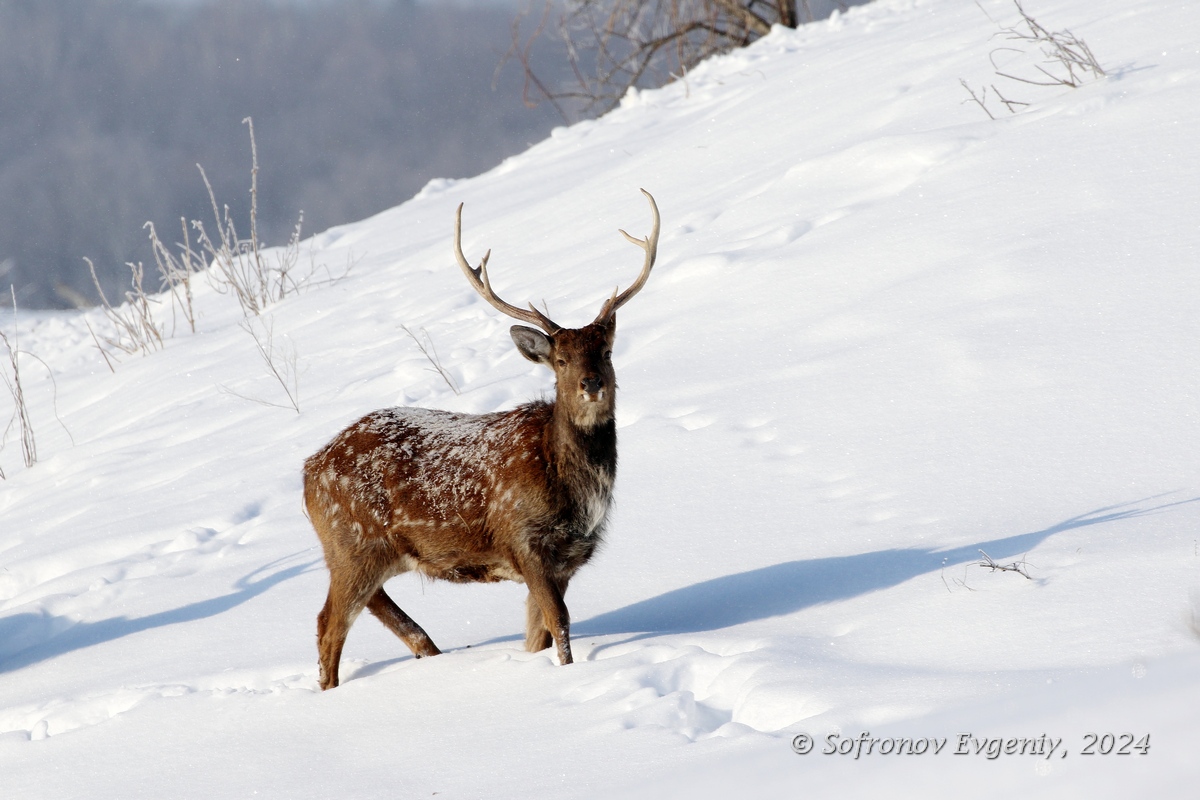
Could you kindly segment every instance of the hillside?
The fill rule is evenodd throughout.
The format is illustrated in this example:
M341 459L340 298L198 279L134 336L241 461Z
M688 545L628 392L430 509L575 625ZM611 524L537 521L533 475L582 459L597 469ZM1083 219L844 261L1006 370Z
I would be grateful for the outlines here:
M269 307L261 324L296 352L300 412L262 404L287 402L259 359L234 300L201 283L196 334L179 330L160 351L105 367L86 325L104 326L100 314L0 313L2 327L53 371L24 362L40 461L25 469L12 432L0 460L0 752L5 797L657 797L859 790L898 796L1128 796L1130 789L1182 797L1197 780L1200 583L1200 418L1197 128L1200 120L1200 7L1147 0L1040 0L1026 8L1048 28L1082 36L1108 73L1075 89L1003 82L988 61L999 25L1017 22L1012 3L945 0L881 0L704 64L675 85L631 96L611 115L564 129L477 179L434 181L408 203L305 242L303 259L334 276ZM454 208L464 202L464 251L474 260L490 247L492 284L510 302L543 301L559 323L583 326L642 261L616 229L643 236L651 224L640 186L655 194L663 220L658 262L644 290L621 311L615 355L621 464L607 546L570 584L575 665L522 651L524 587L509 583L462 586L397 577L387 589L446 653L418 661L372 617L360 617L347 642L338 690L317 691L314 631L328 576L300 499L301 462L362 413L391 404L492 412L551 392L549 374L514 351L504 319L469 288L451 257ZM857 737L947 740L944 751L912 757L821 753ZM1149 752L1084 756L1088 736L1121 735L1149 736ZM1059 740L1052 754L987 756L996 737ZM992 98L993 121L970 98L959 79L1031 104L1012 116ZM401 326L433 343L457 395ZM962 733L983 742L977 754L954 755ZM799 733L816 739L812 754L790 752Z

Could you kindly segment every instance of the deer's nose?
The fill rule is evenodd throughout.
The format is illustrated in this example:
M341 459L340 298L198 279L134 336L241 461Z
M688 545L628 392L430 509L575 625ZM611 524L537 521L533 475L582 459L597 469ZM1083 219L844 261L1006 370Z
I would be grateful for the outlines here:
M584 377L581 381L581 388L585 393L592 394L598 393L603 387L603 382L601 378L596 376L590 376L588 377Z

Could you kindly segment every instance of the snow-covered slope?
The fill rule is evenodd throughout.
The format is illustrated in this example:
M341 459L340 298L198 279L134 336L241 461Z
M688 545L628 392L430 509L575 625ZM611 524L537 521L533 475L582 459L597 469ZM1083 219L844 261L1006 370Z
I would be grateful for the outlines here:
M990 121L960 86L996 83L989 60L998 24L1017 21L1010 2L950 0L881 0L799 31L778 30L751 48L704 64L674 86L629 97L617 112L564 130L475 180L435 182L405 205L313 238L312 261L350 275L279 302L268 313L277 340L296 347L301 413L243 400L281 401L230 298L201 291L199 330L107 371L80 315L0 315L0 324L53 369L54 387L31 361L26 382L42 460L26 470L10 433L0 491L0 785L4 797L592 797L832 790L863 784L894 796L944 794L1125 796L1135 784L1183 797L1198 778L1200 667L1194 618L1200 611L1200 369L1200 189L1200 6L1151 0L1039 0L1025 5L1045 26L1081 35L1110 74L1075 91L1004 82L1004 95L1033 105ZM419 662L373 618L361 617L347 641L340 689L317 692L314 635L327 577L299 492L301 461L363 412L397 404L489 412L550 391L548 374L515 353L503 319L469 289L450 256L454 207L464 202L464 249L475 260L490 247L493 284L508 301L544 300L558 322L581 325L637 273L641 255L615 232L645 233L650 220L639 186L655 194L664 217L658 264L644 291L621 312L616 356L621 464L608 546L570 586L576 665L521 650L524 587L393 580L388 591L448 652ZM867 731L866 737L948 740L942 752L911 757L822 753ZM954 754L961 735L1061 739L1053 756ZM1148 754L1084 756L1088 735L1120 734L1150 735ZM427 332L461 394L438 377L402 327ZM1001 565L1022 561L1029 576L980 568L981 550ZM795 756L790 743L801 732L815 738L813 753Z

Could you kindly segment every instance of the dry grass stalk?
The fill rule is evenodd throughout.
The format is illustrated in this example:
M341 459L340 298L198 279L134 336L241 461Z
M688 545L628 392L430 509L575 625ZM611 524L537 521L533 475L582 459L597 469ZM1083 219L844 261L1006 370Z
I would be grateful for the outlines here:
M0 341L4 344L12 374L10 378L8 371L0 371L0 377L4 382L14 403L14 410L1 440L6 440L9 432L15 424L20 431L22 455L26 467L31 467L37 460L36 442L22 386L17 347L12 344L6 335L0 330ZM0 479L5 478L4 472L0 469Z
M982 560L976 563L977 566L988 569L993 572L1013 572L1022 576L1029 580L1033 580L1026 571L1027 562L1023 559L1019 562L1014 561L1007 564L1001 564L995 561L984 551L981 548L979 551L982 556Z
M171 293L172 335L176 332L180 313L192 333L197 329L192 280L194 275L203 271L217 292L235 295L246 319L261 315L270 304L310 286L336 282L350 272L355 262L351 254L341 275L334 276L325 265L318 266L310 256L311 271L297 280L295 267L299 262L302 238L303 211L286 245L276 251L272 262L259 240L257 222L258 158L252 118L246 117L251 143L251 183L250 238L240 239L229 206L220 207L203 166L196 164L206 188L215 220L215 234L210 234L201 220L192 220L189 226L197 232L193 242L186 218L181 218L182 241L176 243L174 251L161 240L152 221L144 224L160 276L160 293ZM105 312L115 331L114 336L92 336L111 370L110 350L147 353L163 346L164 326L155 320L152 305L160 301L147 296L143 288L143 265L130 263L134 290L125 294L126 304L114 309L101 287L92 260L84 258ZM320 269L325 270L325 280L313 280Z
M1088 74L1094 79L1105 77L1105 73L1087 44L1069 30L1053 32L1043 26L1026 12L1019 0L1013 0L1022 21L1015 26L1002 27L1000 35L1008 40L1022 43L1022 49L1031 45L1038 47L1046 58L1045 64L1059 68L1061 72L1053 72L1040 65L1034 66L1042 75L1041 81L1004 73L997 69L997 75L1017 81L1040 86L1065 86L1076 89L1083 84Z
M995 76L1033 86L1079 88L1089 78L1098 79L1107 75L1087 44L1070 30L1050 31L1027 12L1019 0L1013 0L1021 20L1016 25L1004 26L995 35L1019 44L994 49L989 56ZM1027 54L1032 47L1038 49L1045 59L1041 63L1031 65L1037 74L1031 77L1014 74L997 64L997 55L1001 53ZM991 87L998 100L1013 114L1031 104L1025 102L1007 99L993 83ZM986 104L987 89L978 96L965 80L959 81L972 97L968 102L975 101L991 119L996 119Z
M149 239L161 277L161 290L170 292L172 299L172 336L175 329L175 314L177 306L193 334L195 330L195 316L191 283L192 274L201 266L191 249L185 219L180 218L184 239L179 245L181 253L177 257L159 239L153 222L147 221L144 226L149 232Z
M298 380L299 374L297 364L298 356L294 344L289 340L283 345L276 345L273 332L273 321L262 323L265 330L260 334L253 319L246 317L239 325L250 334L255 345L256 349L268 372L282 388L287 400L286 404L278 403L246 395L223 386L222 390L239 398L267 406L278 408L290 408L300 414Z
M131 272L131 290L125 293L125 303L116 308L111 305L101 287L92 261L85 257L86 262L106 315L115 330L115 335L103 337L103 341L109 346L130 354L138 352L145 354L162 347L163 341L162 330L155 320L151 306L152 300L146 295L143 285L144 272L141 263L127 262Z
M11 372L11 378L8 370L0 369L0 377L13 400L14 410L0 440L1 451L14 424L19 428L23 461L26 467L32 467L38 460L36 441L31 418L26 400L20 365L20 356L32 358L43 366L50 378L53 389L52 407L56 418L74 444L73 438L57 413L57 389L53 373L44 361L32 353L20 350L15 327L11 341L4 332L0 330L0 340L3 344L8 358L8 368ZM10 286L14 319L15 321L17 307L14 287ZM6 479L5 473L0 468L0 479Z
M248 117L242 121L248 125L251 144L251 181L250 234L248 239L240 239L229 208L218 204L211 184L202 166L197 165L207 190L214 217L216 236L211 236L201 221L193 219L192 224L197 233L198 246L208 262L216 268L215 275L210 269L209 276L218 292L234 294L246 317L261 315L271 303L282 300L290 293L299 292L303 286L311 285L311 274L297 282L292 272L298 262L302 235L303 211L286 245L277 254L273 265L264 255L257 228L258 157L252 118ZM193 257L189 247L184 247L185 255Z
M455 395L460 395L460 390L456 382L441 364L432 339L426 330L422 328L421 333L425 341L418 337L406 325L400 325L401 329L412 338L418 348L432 365L434 371L440 375Z

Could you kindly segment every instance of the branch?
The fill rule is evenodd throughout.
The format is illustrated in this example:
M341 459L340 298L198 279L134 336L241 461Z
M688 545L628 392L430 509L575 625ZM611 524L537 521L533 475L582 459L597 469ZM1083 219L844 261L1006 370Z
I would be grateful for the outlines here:
M1025 566L1027 562L1023 559L1019 562L1013 562L1003 565L996 562L984 551L981 548L979 551L983 557L982 561L977 563L978 566L988 569L993 572L1014 572L1032 581L1032 579L1025 570Z

